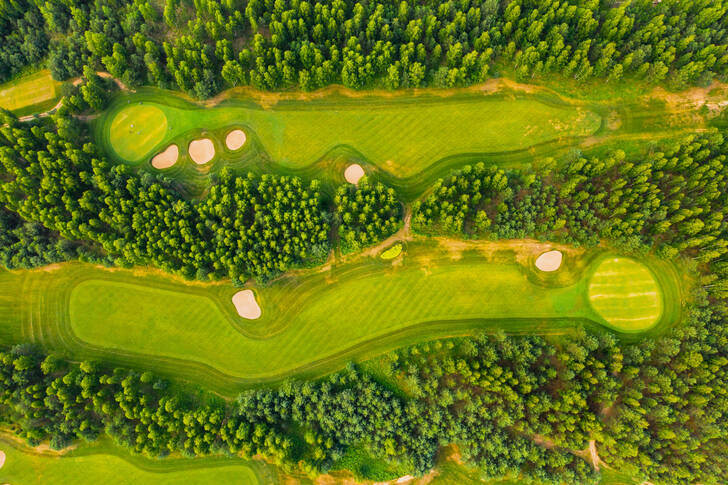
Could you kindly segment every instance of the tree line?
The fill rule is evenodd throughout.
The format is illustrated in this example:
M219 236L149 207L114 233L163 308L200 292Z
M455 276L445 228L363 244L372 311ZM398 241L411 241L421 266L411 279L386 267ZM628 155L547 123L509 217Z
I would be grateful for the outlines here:
M506 69L522 81L557 74L580 81L597 78L613 82L627 76L678 87L724 78L728 64L727 39L728 5L722 0L664 1L638 0L616 3L609 0L550 0L380 1L376 2L281 0L275 2L260 0L165 0L164 5L144 0L14 0L0 9L0 80L9 78L24 67L46 59L56 80L81 75L85 66L107 71L131 86L143 84L179 89L203 99L231 86L250 85L260 89L282 89L292 87L308 90L336 83L356 89L381 85L392 89L425 86L453 87L481 82Z

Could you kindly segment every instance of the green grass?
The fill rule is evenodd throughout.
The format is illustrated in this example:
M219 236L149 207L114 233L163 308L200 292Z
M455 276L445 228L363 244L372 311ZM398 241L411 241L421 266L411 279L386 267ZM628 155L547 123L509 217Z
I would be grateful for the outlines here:
M397 243L392 246L384 251L380 255L381 260L390 260L395 258L401 254L403 247L401 243Z
M7 109L19 115L24 115L30 112L39 112L50 108L55 105L60 95L59 90L61 83L52 79L50 71L46 70L42 70L37 72L14 80L4 84L0 85L0 107Z
M81 444L80 448L61 456L47 452L39 453L18 443L10 437L2 436L0 440L0 449L6 453L6 461L0 472L0 483L9 483L14 485L51 484L93 485L111 483L121 485L183 485L220 483L242 485L272 484L278 481L276 472L262 463L222 457L188 459L184 458L169 458L157 460L134 456L108 443Z
M608 323L611 327L624 332L638 332L649 328L657 322L662 314L663 300L659 286L649 269L640 263L630 258L615 257L604 259L596 269L591 277L588 293L591 305Z
M446 97L429 96L365 97L357 99L342 97L283 102L265 108L251 102L234 99L214 108L202 109L162 91L146 91L140 94L121 96L104 115L101 121L101 138L121 159L135 163L146 161L156 152L171 142L184 146L202 133L214 132L216 145L222 148L225 134L232 128L241 128L258 141L268 155L284 168L299 169L309 166L337 147L348 147L384 171L403 178L415 175L441 159L465 153L484 153L514 151L557 140L584 137L592 134L600 128L601 116L583 108L532 96L478 95L471 94ZM129 136L128 130L117 130L114 121L141 102L162 110L170 122L170 131L155 143L146 143L139 147L135 136Z
M61 265L57 270L0 274L0 288L8 287L7 300L0 300L0 313L7 313L9 321L0 335L8 343L32 340L79 358L101 358L132 366L136 365L201 382L221 392L234 393L240 386L282 379L291 374L323 373L354 358L364 359L402 345L423 340L502 329L513 334L559 334L571 332L579 324L598 330L607 324L588 303L587 286L592 269L605 255L589 254L567 279L542 281L534 269L520 263L516 253L486 256L476 251L452 252L426 242L408 244L408 258L395 267L370 257L334 267L331 271L293 274L255 290L263 314L257 321L238 318L230 299L237 289L225 284L190 284L152 272L119 270L109 271L81 263ZM660 286L673 288L679 285L669 265L652 262L664 274ZM673 323L679 310L671 310L650 333Z
M134 160L147 156L167 136L168 119L163 110L147 103L143 104L135 103L126 106L115 114L111 122L109 137L111 145L118 156L128 160Z

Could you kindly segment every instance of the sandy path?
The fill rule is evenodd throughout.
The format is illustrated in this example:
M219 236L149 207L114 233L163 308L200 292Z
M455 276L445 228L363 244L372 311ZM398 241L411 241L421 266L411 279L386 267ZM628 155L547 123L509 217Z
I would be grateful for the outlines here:
M195 163L200 165L205 164L212 160L215 155L215 150L213 142L208 138L203 138L201 139L193 140L189 145L188 149L190 157Z
M593 466L596 471L599 471L600 466L607 466L601 459L598 454L595 440L589 440L589 452Z
M536 260L535 264L538 269L545 272L552 272L558 270L561 265L563 258L563 256L561 252L557 250L552 250L547 252L540 255Z
M256 319L260 317L262 313L261 309L256 300L255 295L252 290L248 289L237 292L232 298L232 301L239 315L244 318L249 319Z
M177 162L179 154L179 149L177 145L173 144L168 147L162 152L154 156L151 161L152 166L157 169L165 169L173 166Z
M227 148L234 151L239 149L245 144L246 140L246 135L244 131L237 129L237 130L230 131L226 137L226 144Z
M357 184L360 180L365 174L363 168L358 164L352 164L347 167L344 174L346 181L352 184Z

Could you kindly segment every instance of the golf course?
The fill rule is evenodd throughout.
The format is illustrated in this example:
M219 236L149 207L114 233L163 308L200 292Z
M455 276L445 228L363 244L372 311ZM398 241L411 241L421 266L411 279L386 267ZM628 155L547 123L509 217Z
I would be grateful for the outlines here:
M384 257L362 257L327 268L284 276L270 284L250 287L262 312L258 319L240 318L231 300L237 290L223 283L188 283L156 273L139 270L110 270L81 263L67 264L44 271L0 273L0 286L22 288L22 292L1 302L0 312L10 314L15 308L15 330L5 338L16 341L29 340L79 356L116 360L127 364L142 361L164 372L184 373L187 379L217 383L221 392L303 373L321 374L350 360L378 354L409 342L498 330L513 334L564 334L582 326L598 331L610 330L626 338L660 333L679 321L681 295L679 272L669 263L650 257L641 262L602 251L582 252L569 251L559 271L544 273L532 264L541 245L525 248L514 246L495 252L480 243L454 249L430 241L410 242L403 263L396 264Z

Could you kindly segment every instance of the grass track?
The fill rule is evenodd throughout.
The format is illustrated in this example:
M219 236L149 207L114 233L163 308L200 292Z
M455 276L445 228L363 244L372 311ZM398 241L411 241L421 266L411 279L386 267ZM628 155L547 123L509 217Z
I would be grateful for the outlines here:
M49 484L59 484L90 485L111 483L121 485L183 485L204 484L267 485L279 482L276 471L262 463L233 458L217 457L191 459L183 458L168 458L164 460L156 460L132 455L105 441L83 445L79 448L61 456L48 453L39 453L19 443L11 437L1 436L0 446L6 455L5 465L0 470L0 482L16 485Z
M42 70L37 72L0 85L0 107L4 108L13 112L18 115L24 115L35 112L43 111L55 105L60 95L60 83L52 79L50 71L46 70Z
M0 274L0 285L23 289L13 300L2 303L0 309L11 307L9 324L0 335L6 343L32 340L76 358L100 358L124 365L147 367L167 375L183 377L231 395L244 386L280 380L291 374L320 375L350 360L367 358L399 346L429 339L501 329L513 334L563 334L580 325L599 330L607 323L588 305L587 290L590 272L604 254L586 255L583 262L561 272L563 279L539 275L522 256L512 252L485 256L474 249L451 253L429 242L410 243L403 262L385 263L375 257L340 265L324 271L295 273L265 287L255 288L264 315L251 322L237 317L230 299L237 289L224 284L189 284L151 272L102 269L83 264L65 264L51 272L39 271ZM653 261L649 264L663 274L659 286L671 294L671 306L657 325L645 333L656 333L677 320L681 301L678 278L670 264Z

